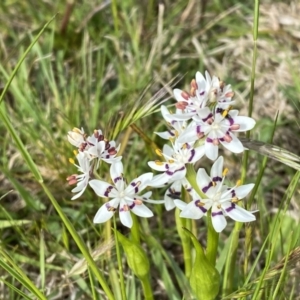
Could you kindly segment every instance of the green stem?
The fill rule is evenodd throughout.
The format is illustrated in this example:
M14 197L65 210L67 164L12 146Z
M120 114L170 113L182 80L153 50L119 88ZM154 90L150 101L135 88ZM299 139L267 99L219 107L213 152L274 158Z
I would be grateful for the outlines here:
M114 234L115 240L116 250L118 265L120 275L120 285L121 289L122 299L125 300L127 299L126 296L125 284L123 272L122 261L120 251L120 247L117 234L117 229L115 216L115 214L113 218L114 228Z
M231 242L230 245L226 262L224 274L223 286L223 290L224 296L229 294L232 292L234 279L235 269L236 260L238 247L239 238L239 234L242 227L243 223L239 222L236 222L235 225L234 229L232 232Z
M144 295L144 299L147 300L151 300L155 299L153 297L153 293L150 282L149 277L148 275L146 276L142 279L141 279Z
M211 215L211 211L210 209L207 213L207 224L208 228L207 239L207 247L206 256L209 262L214 266L215 266L218 249L219 233L216 232L213 226L212 221Z
M191 242L190 238L185 232L183 228L186 228L186 226L190 226L191 222L188 223L190 224L187 224L190 220L179 217L180 211L177 207L175 213L175 218L177 230L181 240L183 249L183 253L185 270L185 274L187 278L189 278L191 273L192 266L191 251Z

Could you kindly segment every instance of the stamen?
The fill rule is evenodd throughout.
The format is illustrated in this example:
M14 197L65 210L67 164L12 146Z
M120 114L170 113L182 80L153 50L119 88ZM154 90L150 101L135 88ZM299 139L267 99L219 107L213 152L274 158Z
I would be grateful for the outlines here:
M163 165L163 162L162 162L158 160L156 160L155 163L157 165Z
M174 163L174 160L170 160L172 159L168 160L169 163Z
M237 187L241 185L241 180L239 180L241 179L237 180L236 185Z
M191 82L191 85L190 83L191 87L190 93L193 97L194 96L197 94L195 93L198 88L197 84L195 79L194 78Z
M225 134L224 139L224 141L228 142L228 143L232 141L232 137L228 134Z
M231 131L232 130L236 130L240 129L240 125L238 124L234 124L230 126Z
M175 105L177 109L181 109L182 110L186 109L187 105L188 105L188 103L181 101L182 102L177 102Z
M222 173L222 175L224 178L227 174L229 170L228 168L225 168Z
M158 156L164 156L162 154L162 150L160 149L156 149L155 151Z
M218 139L216 138L214 139L213 140L213 145L218 146L220 143Z
M69 157L69 161L71 164L75 164L75 163L74 159L70 158Z
M190 96L187 92L183 91L182 90L181 96L186 100L187 100L191 97Z
M233 197L231 201L233 203L238 203L240 201L237 197Z
M135 199L134 202L136 205L141 205L142 204L142 200L138 199Z
M78 153L78 151L77 150L73 150L73 153L76 157Z

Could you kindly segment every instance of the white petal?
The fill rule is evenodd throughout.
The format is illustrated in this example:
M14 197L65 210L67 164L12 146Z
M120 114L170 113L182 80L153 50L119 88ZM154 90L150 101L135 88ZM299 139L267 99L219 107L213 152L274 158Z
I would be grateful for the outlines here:
M188 204L181 200L174 200L174 202L175 206L181 210L184 210L186 207L187 205Z
M203 206L196 205L199 203L199 200L198 200L188 203L186 206L182 211L180 214L180 217L188 218L193 219L200 219L207 211L211 206L211 204L209 203L207 203ZM175 204L176 206L176 203Z
M114 183L118 182L114 179L119 178L123 176L123 166L122 162L118 161L120 162L116 162L111 165L110 170L110 174L113 181Z
M224 160L222 156L220 156L214 163L211 169L211 177L212 179L216 177L222 177L223 169L223 164Z
M197 132L197 127L195 126L191 127L190 127L183 131L183 133L179 135L179 137L177 139L178 142L181 143L192 143L198 139Z
M163 155L169 159L174 153L174 149L167 144L164 144L163 149Z
M149 183L148 181L148 186L153 187L158 187L156 188L162 187L166 185L169 179L169 176L164 173L159 175L154 176L152 180Z
M166 171L166 164L168 163L162 162L158 164L154 161L149 161L148 163L149 167L155 170L160 171Z
M188 162L193 163L194 163L201 159L204 156L205 152L205 146L203 145L204 146L200 146L196 148L194 148L195 152L194 156L191 160L191 161Z
M168 139L175 136L175 134L172 134L168 131L164 131L166 132L153 132L162 138L163 139L170 140Z
M198 185L201 189L202 191L204 188L204 191L202 192L206 193L211 184L211 179L207 174L205 170L206 169L201 168L199 170L198 168L196 180Z
M240 222L248 222L255 221L256 219L256 217L250 212L249 212L238 205L237 205L233 203L227 202L222 204L222 207L225 211L228 216L234 220Z
M98 196L103 197L112 197L117 192L114 187L110 184L99 180L94 179L90 181L89 180L89 184Z
M225 141L220 141L220 142L225 148L234 153L240 153L244 151L244 147L243 145L237 137L233 134L229 133L232 139L229 143Z
M108 202L103 204L97 212L93 220L93 223L103 223L110 219L113 216L114 212L115 211L109 211L107 207L110 203L114 202L114 200L112 200Z
M237 130L233 130L233 131L240 132L251 130L255 125L256 124L255 120L249 117L241 116L237 116L233 118L234 120L234 124L239 124L240 126L241 127Z
M227 223L226 219L225 218L221 209L216 209L214 206L212 210L212 216L211 214L212 219L212 223L214 228L216 231L217 232L221 232L226 227Z
M139 204L141 205L136 205L131 209L133 213L141 217L145 217L146 218L151 217L153 216L153 212L146 206L143 204Z
M211 142L207 142L206 140L205 145L205 153L208 158L212 160L213 160L217 159L218 155L218 146L215 145Z
M242 198L246 197L253 188L255 184L251 183L253 184L248 184L240 186L238 186L238 187L234 189L236 195L238 199L242 199Z
M121 223L125 226L129 228L131 228L133 224L132 218L130 212L130 210L126 211L122 210L122 212L120 209L119 214L119 216ZM121 205L120 208L121 210Z

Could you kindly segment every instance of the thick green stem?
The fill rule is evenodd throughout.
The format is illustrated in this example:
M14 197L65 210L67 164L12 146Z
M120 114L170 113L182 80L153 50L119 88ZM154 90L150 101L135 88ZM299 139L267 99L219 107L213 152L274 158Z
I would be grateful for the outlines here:
M113 217L114 223L114 233L116 249L117 258L120 276L120 283L122 298L122 300L126 300L126 296L125 283L123 273L122 261L120 251L120 247L117 234L117 228L116 223L115 216Z
M209 262L214 266L215 266L218 249L219 233L216 232L213 226L211 216L211 211L210 209L207 213L207 224L208 228L207 239L207 248L206 255Z
M144 295L144 299L147 300L151 300L155 299L153 297L153 293L150 282L149 277L150 276L146 276L142 279L141 279Z
M179 216L180 212L180 210L176 208L175 215L176 225L178 233L181 239L183 251L184 262L185 270L185 274L187 278L189 278L191 273L192 266L191 251L191 243L190 239L186 234L183 228L187 228L187 226L190 227L191 221L187 219L182 218Z

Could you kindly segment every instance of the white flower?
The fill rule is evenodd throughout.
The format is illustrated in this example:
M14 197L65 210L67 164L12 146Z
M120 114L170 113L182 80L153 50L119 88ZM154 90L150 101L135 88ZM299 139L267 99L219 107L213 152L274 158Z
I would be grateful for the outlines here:
M175 200L175 205L183 211L179 215L185 218L198 219L204 216L209 209L212 209L211 214L213 227L217 232L221 232L225 228L227 223L225 216L228 216L236 221L243 222L250 222L256 219L254 215L238 205L238 201L246 196L251 191L255 184L249 184L241 186L236 186L232 188L223 185L224 178L221 171L223 164L223 157L220 157L213 165L211 173L211 177L208 176L204 169L199 169L197 173L197 183L204 193L207 198L203 199L193 190L192 193L193 201L187 204L180 200Z
M196 73L196 81L194 78L191 83L191 89L189 93L186 92L179 89L173 89L174 96L177 101L176 107L184 112L183 114L175 114L178 121L183 120L188 120L199 113L204 107L213 106L217 105L223 109L227 109L230 105L234 103L231 98L232 98L234 94L232 90L230 85L226 85L215 76L211 77L207 71L205 73L205 77L199 72Z
M130 213L130 211L141 217L149 217L153 216L152 211L143 204L143 202L156 203L163 203L163 201L156 201L149 199L152 193L153 192L148 192L143 195L138 195L141 191L147 187L147 183L152 179L153 175L152 173L146 173L133 180L127 185L123 176L123 166L122 162L116 162L111 165L110 170L111 177L114 184L110 184L99 180L91 180L89 183L92 188L98 196L112 199L102 205L95 215L93 222L96 223L102 223L111 218L119 205L119 214L121 222L124 226L131 228L133 223Z
M79 152L76 157L78 161L79 165L75 165L75 163L72 163L79 169L77 170L83 174L75 174L68 177L67 179L70 185L75 184L76 182L77 186L71 191L74 193L78 193L72 197L71 200L74 200L78 198L82 195L86 188L90 177L91 169L92 168L89 159L84 152Z
M77 128L73 128L73 130L68 132L68 141L74 146L78 148L84 143L85 143L85 134L83 128L81 128L81 130Z
M109 141L105 139L103 134L101 130L95 130L93 135L88 137L87 140L87 144L84 150L90 157L90 159L98 158L98 165L101 159L102 160L110 164L114 162L120 161L122 158L121 156L117 157L116 156L119 150L120 146L120 144L117 148L116 145L115 141Z
M186 164L190 163L194 163L198 161L204 154L204 146L194 148L192 143L179 144L176 140L173 146L173 148L168 145L164 145L162 153L158 153L167 161L151 161L147 164L153 169L165 173L155 176L149 185L155 187L162 186L167 183L171 183L177 180L180 180L184 178L186 174Z
M188 143L193 142L202 138L205 138L205 155L212 160L215 160L218 156L218 147L220 143L229 150L234 153L239 153L243 152L244 148L241 142L234 134L236 132L241 132L249 130L253 128L256 122L253 118L242 116L238 116L238 110L224 110L220 108L217 108L212 111L207 107L198 112L198 115L193 117L196 125L189 126L178 138L178 142L183 143Z

